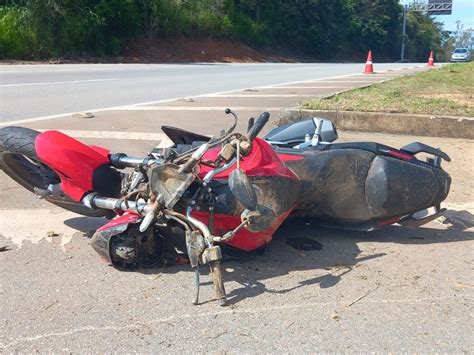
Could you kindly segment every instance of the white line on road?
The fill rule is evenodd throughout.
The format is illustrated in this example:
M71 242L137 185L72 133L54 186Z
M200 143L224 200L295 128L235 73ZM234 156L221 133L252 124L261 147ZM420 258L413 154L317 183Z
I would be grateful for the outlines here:
M107 79L92 79L84 80L64 81L46 82L26 83L10 84L6 84L0 85L0 87L9 87L28 86L35 86L46 85L65 84L69 84L84 83L93 82L110 81L119 80L115 78L109 78Z
M338 89L347 88L347 86L276 86L275 87L267 88L264 89ZM361 83L365 86L368 85L365 83Z
M104 131L97 131L75 130L63 130L59 129L58 131L75 138L109 139L134 140L161 141L161 145L165 143L171 143L171 140L163 133L144 132ZM47 131L47 129L41 129L42 132Z
M223 111L229 106L166 106L128 106L115 110L118 111ZM251 106L241 107L237 107L231 106L230 108L235 111L257 111L261 110L261 106L249 107ZM265 107L265 111L280 111L283 107Z
M330 84L338 83L342 84L347 83L351 84L352 83L367 83L367 81L365 80L320 80L322 81L307 82L307 84L309 84L313 83L318 85L326 83L332 83ZM278 84L280 85L270 86L273 87L278 87L281 85L286 85L284 84ZM373 81L376 82L378 81Z
M207 95L207 97L218 98L255 98L276 97L281 97L285 98L285 97L289 98L294 97L313 97L316 95L304 94L219 94L215 95Z

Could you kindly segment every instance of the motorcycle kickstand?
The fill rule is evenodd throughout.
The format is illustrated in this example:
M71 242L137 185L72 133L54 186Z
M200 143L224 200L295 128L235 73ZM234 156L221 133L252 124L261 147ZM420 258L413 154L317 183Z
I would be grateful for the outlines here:
M193 305L198 305L199 303L200 285L200 273L198 265L196 268L195 266L195 284L196 290L195 297L193 303Z
M212 276L215 292L215 298L219 303L220 306L227 306L227 299L224 284L221 265L220 260L216 261L212 261L209 266Z

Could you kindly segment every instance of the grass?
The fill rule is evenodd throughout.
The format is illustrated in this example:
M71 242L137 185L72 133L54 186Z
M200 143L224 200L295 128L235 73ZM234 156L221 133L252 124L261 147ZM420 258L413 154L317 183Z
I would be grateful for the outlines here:
M329 98L313 100L301 103L303 107L308 109L374 112L405 113L443 115L470 117L474 117L474 62L466 63L452 64L444 66L440 69L422 72L415 75L397 78L390 81L342 93Z

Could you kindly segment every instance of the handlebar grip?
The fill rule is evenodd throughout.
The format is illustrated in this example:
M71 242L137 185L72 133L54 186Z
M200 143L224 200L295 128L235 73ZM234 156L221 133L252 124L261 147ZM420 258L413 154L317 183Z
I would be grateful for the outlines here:
M259 117L250 130L247 136L247 138L251 141L255 140L254 139L260 132L266 124L268 122L270 115L268 112L263 112Z

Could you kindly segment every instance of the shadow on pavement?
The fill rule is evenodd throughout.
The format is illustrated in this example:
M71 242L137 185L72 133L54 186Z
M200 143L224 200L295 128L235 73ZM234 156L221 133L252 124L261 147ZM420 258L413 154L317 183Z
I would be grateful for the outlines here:
M223 266L226 271L224 277L227 283L233 281L242 286L233 290L228 294L229 304L234 304L246 298L259 296L264 293L284 294L307 285L319 285L322 289L332 287L337 284L360 263L386 256L384 252L377 252L377 245L387 243L419 245L460 242L474 240L474 232L465 230L473 226L465 223L457 224L453 223L457 214L461 214L461 220L465 221L467 217L472 218L472 214L466 211L450 211L451 215L443 222L447 229L439 229L424 227L413 229L397 226L392 226L370 233L322 228L300 219L287 220L276 233L273 240L264 253L237 254L223 261ZM305 280L290 288L274 290L266 287L263 281L286 275L297 270L327 270L326 274ZM64 222L68 225L88 233L99 226L105 220L83 217L77 217ZM305 238L313 240L322 245L321 250L297 250L287 244L288 238ZM191 273L190 265L179 265L167 268L145 269L137 271L147 274L165 273L172 274L183 271ZM369 252L361 250L358 246L359 242L374 243L374 249ZM208 272L207 267L201 267L203 274Z
M385 256L384 252L377 252L377 244L389 243L419 245L459 242L474 240L474 232L452 226L447 229L437 229L426 227L412 229L396 226L392 226L372 233L328 229L315 226L301 220L294 219L286 222L278 231L269 247L269 252L262 256L256 256L245 262L244 272L232 272L225 275L226 280L238 282L243 287L233 290L229 295L229 303L234 304L245 298L254 297L264 293L275 293L280 294L287 293L304 286L317 284L324 289L336 285L344 276L352 271L359 263ZM302 281L296 286L290 288L275 290L268 289L261 281L285 275L296 270L328 270L327 274ZM290 237L315 239L324 246L321 251L304 251L296 250L285 244L285 240ZM374 243L374 249L368 256L366 251L362 252L358 246L358 242L367 242ZM224 266L236 265L233 261Z

